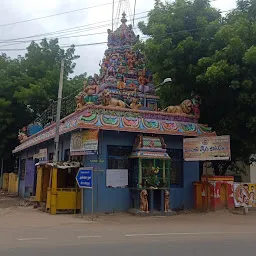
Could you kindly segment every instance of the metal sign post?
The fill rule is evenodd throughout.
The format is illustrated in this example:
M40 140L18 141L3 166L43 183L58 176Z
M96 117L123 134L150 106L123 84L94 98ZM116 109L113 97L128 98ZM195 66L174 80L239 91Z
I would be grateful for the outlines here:
M92 221L94 218L94 196L93 181L93 168L92 171L92 175L91 173L92 181L92 188L91 193L92 197L91 202L92 200L92 207L91 205L92 211Z
M2 157L1 166L1 182L0 187L2 190L3 186L3 173L4 165L4 161Z
M83 205L84 198L84 194L83 196L84 192L84 190L85 189L81 188L81 215L84 215L84 203Z
M93 167L82 167L84 168L80 168L77 174L76 179L78 185L81 190L81 214L84 214L84 202L83 204L84 199L83 192L84 194L84 189L92 189L92 210L91 208L92 216L92 220L94 212L93 214L94 209L93 208L94 204L93 200Z

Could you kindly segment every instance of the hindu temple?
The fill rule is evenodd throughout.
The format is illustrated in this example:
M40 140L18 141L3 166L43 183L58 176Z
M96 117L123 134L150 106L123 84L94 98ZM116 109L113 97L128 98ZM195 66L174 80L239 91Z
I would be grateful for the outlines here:
M32 129L23 129L19 134L20 144L13 151L19 158L19 194L23 197L34 196L39 204L46 210L54 214L58 211L67 210L90 212L92 207L92 191L94 212L104 212L129 211L135 214L169 214L172 210L192 208L194 204L193 189L193 182L199 180L199 162L184 162L183 157L183 138L188 137L207 136L216 135L208 126L198 123L200 116L200 101L198 95L193 95L191 99L186 99L177 106L170 106L163 110L159 108L159 97L156 92L152 74L147 68L146 59L140 51L133 49L139 38L135 34L131 25L127 25L126 15L123 14L120 26L114 31L108 30L108 44L101 62L99 74L89 77L81 87L81 92L75 97L76 107L72 113L61 120L59 129L60 139L57 172L53 171L54 138L56 133L56 125L54 121L41 129L37 129L32 133L26 132ZM81 191L76 182L76 174L80 167L89 167L93 169L93 185L91 189Z

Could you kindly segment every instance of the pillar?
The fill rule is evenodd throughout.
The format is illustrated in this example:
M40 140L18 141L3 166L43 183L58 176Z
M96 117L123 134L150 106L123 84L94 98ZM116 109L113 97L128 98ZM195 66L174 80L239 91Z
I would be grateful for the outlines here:
M55 215L57 211L57 168L55 167L53 167L52 172L52 182L51 193L50 214Z
M41 202L42 198L42 188L43 172L43 168L41 166L37 166L37 173L36 188L36 200L37 202Z
M163 183L167 182L166 181L166 160L163 160Z
M163 189L161 189L161 212L164 212L165 196L165 190Z
M150 195L150 199L149 208L150 213L153 213L154 211L154 190L152 189L149 190Z
M142 186L142 159L139 158L138 161L139 159L139 164L138 162L139 166L138 179L138 187L141 188Z

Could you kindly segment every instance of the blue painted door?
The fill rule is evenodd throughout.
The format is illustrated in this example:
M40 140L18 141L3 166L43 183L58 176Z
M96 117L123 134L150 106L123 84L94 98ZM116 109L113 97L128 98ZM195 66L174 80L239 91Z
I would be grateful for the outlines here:
M29 196L34 194L34 190L35 174L35 164L34 160L27 160L26 163L25 183L25 197L29 197Z

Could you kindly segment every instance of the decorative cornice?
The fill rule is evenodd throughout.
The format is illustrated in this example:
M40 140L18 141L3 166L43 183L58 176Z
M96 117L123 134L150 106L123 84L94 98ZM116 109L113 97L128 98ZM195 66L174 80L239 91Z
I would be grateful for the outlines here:
M61 120L60 129L60 135L73 131L80 128L83 129L96 129L109 130L133 132L148 133L172 135L191 136L199 136L206 135L204 136L215 135L207 125L197 124L197 119L193 116L172 114L163 112L136 110L90 105L83 109L68 116ZM13 150L13 154L19 152L25 149L46 141L55 137L55 124L52 124L41 131L28 138Z

